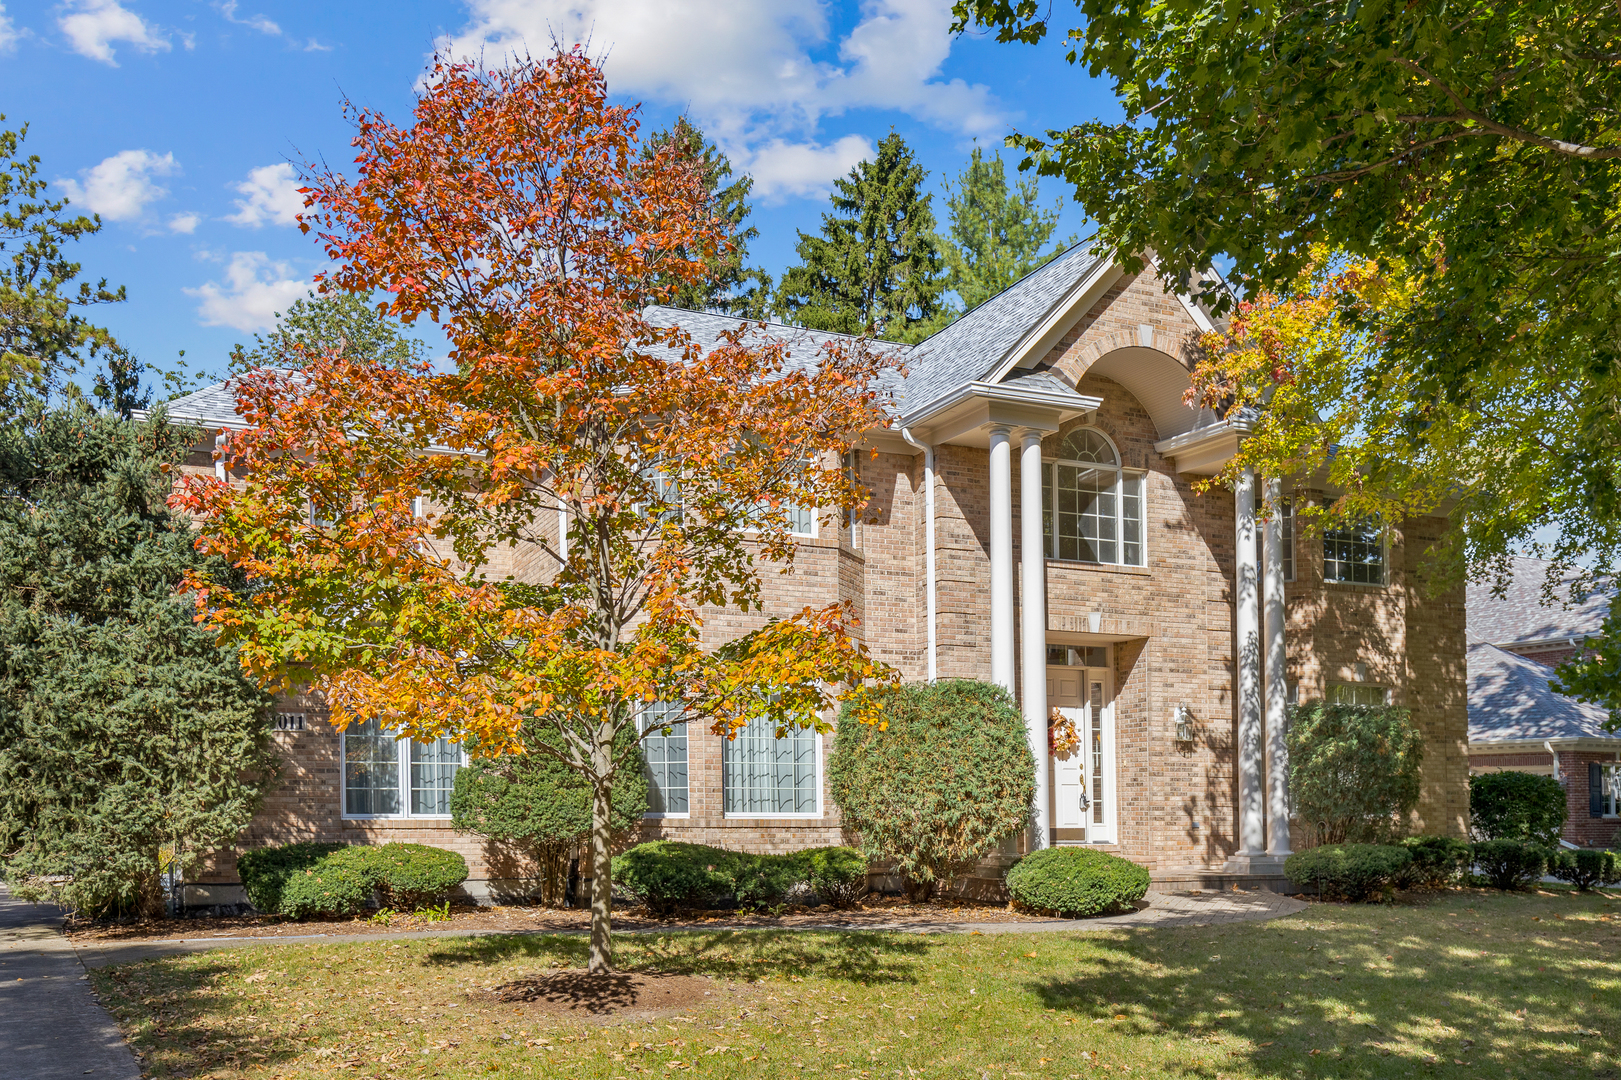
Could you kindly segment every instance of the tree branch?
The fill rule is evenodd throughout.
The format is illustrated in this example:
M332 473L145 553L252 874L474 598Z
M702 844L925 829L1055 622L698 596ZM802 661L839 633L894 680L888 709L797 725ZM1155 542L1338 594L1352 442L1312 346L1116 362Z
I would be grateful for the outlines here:
M1597 147L1560 140L1504 125L1470 108L1462 96L1445 83L1431 75L1415 62L1402 58L1393 58L1392 62L1414 73L1442 91L1457 107L1457 116L1444 119L1460 122L1470 121L1495 134L1585 160L1603 160L1621 158L1621 147Z

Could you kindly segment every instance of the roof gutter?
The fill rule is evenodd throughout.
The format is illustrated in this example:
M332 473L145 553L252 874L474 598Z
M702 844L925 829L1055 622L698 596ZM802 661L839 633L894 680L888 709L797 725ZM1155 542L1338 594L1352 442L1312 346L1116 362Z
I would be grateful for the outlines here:
M963 384L909 412L904 412L898 419L898 424L904 427L914 426L923 421L976 398L1002 403L1040 407L1064 411L1092 412L1101 407L1102 398L1077 393L1024 388L1013 385L983 381L975 381Z

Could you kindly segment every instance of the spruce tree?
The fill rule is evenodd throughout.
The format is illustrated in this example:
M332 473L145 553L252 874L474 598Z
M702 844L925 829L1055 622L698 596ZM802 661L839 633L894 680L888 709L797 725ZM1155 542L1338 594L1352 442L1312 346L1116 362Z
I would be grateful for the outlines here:
M942 300L941 262L930 196L922 191L926 173L900 136L893 132L880 143L875 160L860 162L846 178L835 181L831 213L824 213L819 237L800 232L797 252L801 263L786 270L774 302L777 313L787 320L809 328L899 340L918 340L918 328L935 318Z
M138 424L73 403L57 410L34 406L0 426L0 871L14 895L55 901L90 914L111 909L154 911L162 904L159 874L228 842L248 824L263 788L276 772L268 734L269 698L245 679L234 652L194 622L191 599L176 590L188 568L227 574L224 565L195 551L193 530L164 504L170 487L165 468L185 458L198 433L170 426L161 416Z
M734 172L728 157L685 117L680 117L671 130L655 133L643 147L643 159L651 159L660 149L673 144L683 156L698 167L711 200L709 209L729 239L729 245L704 260L710 273L699 283L671 279L666 283L672 290L670 305L691 310L710 311L753 319L765 318L772 282L770 275L760 269L746 266L749 242L759 236L757 228L744 225L752 210L747 200L753 186L753 178L745 174L728 183Z
M945 181L948 226L940 246L946 268L945 287L958 295L965 311L974 308L1055 257L1073 241L1073 237L1047 251L1043 251L1057 227L1061 204L1041 207L1036 180L1020 180L1010 187L1000 153L985 161L981 148L975 148L967 165L954 181Z

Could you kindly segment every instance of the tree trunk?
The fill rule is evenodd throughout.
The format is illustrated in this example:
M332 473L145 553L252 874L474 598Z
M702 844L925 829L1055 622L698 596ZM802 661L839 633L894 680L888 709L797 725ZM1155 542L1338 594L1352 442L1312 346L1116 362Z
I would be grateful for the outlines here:
M607 781L599 780L593 783L591 845L592 867L590 946L588 970L593 973L612 971L611 931L611 787ZM607 773L606 762L599 762L596 771L599 777ZM605 757L602 747L596 753ZM611 741L607 751L611 753Z

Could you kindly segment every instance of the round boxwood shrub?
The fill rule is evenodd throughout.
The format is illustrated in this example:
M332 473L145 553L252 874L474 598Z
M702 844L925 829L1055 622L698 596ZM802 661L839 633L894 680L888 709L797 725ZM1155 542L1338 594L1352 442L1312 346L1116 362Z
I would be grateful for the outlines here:
M1344 844L1317 847L1290 855L1285 861L1284 870L1286 876L1298 886L1317 886L1321 895L1356 901L1364 900L1393 886L1412 864L1413 856L1404 846L1368 844Z
M857 849L841 846L830 846L799 851L794 857L801 867L804 879L824 903L839 909L853 909L867 893L868 861Z
M457 852L416 843L390 843L377 846L349 848L348 852L361 866L390 905L407 910L440 901L465 881L470 873L465 858Z
M1412 864L1398 883L1406 887L1444 888L1454 883L1466 872L1471 860L1471 847L1466 841L1452 837L1420 835L1405 838L1399 843L1412 855Z
M1567 818L1567 796L1564 787L1555 778L1509 771L1501 771L1470 776L1470 802L1471 830L1477 840L1520 840L1547 846L1556 845Z
M328 855L345 847L342 843L300 842L281 846L252 849L239 854L237 861L238 870L248 900L258 912L266 914L282 914L283 888L291 876L312 868Z
M1472 846L1475 865L1493 887L1507 891L1526 889L1542 877L1547 867L1548 853L1542 846L1520 840L1500 839L1479 842Z
M314 865L289 875L281 888L279 913L295 919L317 916L332 916L354 914L369 906L375 889L375 879L365 847L345 847L326 856Z
M859 835L861 849L868 858L892 861L910 900L928 900L940 882L959 876L996 850L1001 840L1028 827L1034 791L1034 760L1029 750L1024 721L1010 694L1000 686L972 680L944 680L931 684L904 684L881 691L883 727L858 722L847 704L839 722L828 769L830 791L843 816L845 827Z
M1150 881L1149 870L1112 854L1083 847L1055 847L1040 850L1025 856L1007 872L1006 884L1012 899L1027 907L1074 917L1086 917L1114 911L1128 910L1146 894Z
M1559 880L1569 883L1582 890L1590 890L1600 885L1614 884L1621 881L1621 863L1615 852L1597 849L1584 850L1558 850L1549 861L1548 873Z

